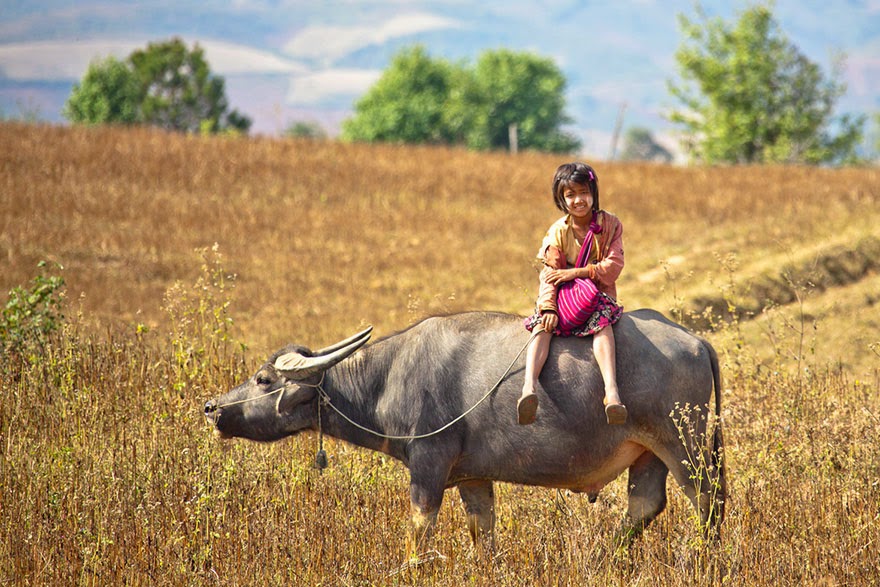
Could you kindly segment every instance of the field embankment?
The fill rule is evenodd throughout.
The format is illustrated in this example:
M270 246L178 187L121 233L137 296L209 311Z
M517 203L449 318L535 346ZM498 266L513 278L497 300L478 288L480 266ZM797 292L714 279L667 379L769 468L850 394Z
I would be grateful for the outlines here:
M528 313L536 288L534 253L545 228L560 214L552 206L548 187L559 156L479 154L456 150L273 140L188 137L148 130L80 129L2 124L0 134L0 291L28 283L40 260L59 262L67 285L66 327L38 352L3 361L0 385L0 584L590 585L615 584L664 586L726 584L767 586L880 584L880 547L880 389L879 171L875 169L752 168L678 168L597 162L603 205L624 221L627 265L618 287L627 308L653 307L707 332L721 354L725 381L724 419L731 494L722 544L708 549L701 541L689 504L670 481L668 508L626 557L615 556L609 541L625 508L625 478L606 487L596 504L566 492L497 484L500 550L492 562L472 558L456 494L448 492L434 546L445 558L399 574L409 513L406 473L398 462L329 441L331 467L321 474L310 466L317 440L310 435L273 445L219 442L198 413L204 401L249 375L263 355L290 341L323 347L371 322L380 337L429 314L475 309Z

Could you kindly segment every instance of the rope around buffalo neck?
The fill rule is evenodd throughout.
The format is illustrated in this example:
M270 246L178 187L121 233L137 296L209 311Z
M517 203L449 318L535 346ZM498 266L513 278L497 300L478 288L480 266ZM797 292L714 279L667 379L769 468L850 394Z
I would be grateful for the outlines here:
M353 426L365 432L384 439L395 440L414 440L426 438L439 434L463 419L485 401L498 387L509 373L522 354L541 330L535 330L511 362L505 371L494 385L472 406L460 415L441 427L431 432L417 435L388 435L358 424L334 406L329 396L323 388L322 381L315 385L321 397L320 401L327 405L341 417ZM321 428L320 409L319 403L318 416L319 439L324 435Z

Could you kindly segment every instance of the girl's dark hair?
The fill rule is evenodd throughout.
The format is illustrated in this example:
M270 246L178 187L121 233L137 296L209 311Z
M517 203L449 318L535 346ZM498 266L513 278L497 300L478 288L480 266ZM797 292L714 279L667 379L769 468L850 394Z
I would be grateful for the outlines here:
M599 204L599 193L598 178L594 169L590 166L581 162L574 162L561 165L557 170L553 181L552 192L556 207L563 212L568 213L567 207L565 203L564 194L565 189L575 184L588 186L591 192L593 199L592 210L597 211L600 209Z

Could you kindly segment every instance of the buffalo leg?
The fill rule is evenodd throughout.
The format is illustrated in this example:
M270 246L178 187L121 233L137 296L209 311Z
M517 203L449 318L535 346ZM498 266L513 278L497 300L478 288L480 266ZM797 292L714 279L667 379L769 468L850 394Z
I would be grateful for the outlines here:
M434 529L445 489L449 468L441 465L445 462L452 463L452 456L444 460L444 448L427 443L413 443L410 447L410 495L412 519L412 527L406 554L411 557L416 555L430 539Z
M486 546L490 552L493 548L495 519L494 496L493 485L491 481L480 480L464 482L458 486L467 517L468 528L475 548Z
M630 545L643 531L666 507L666 481L669 470L663 462L651 452L646 451L629 467L628 490L628 509L621 528L618 534L618 544L625 547Z
M442 499L443 491L430 490L417 483L411 483L410 488L411 510L411 530L407 547L407 555L411 557L416 555L430 539L433 533Z

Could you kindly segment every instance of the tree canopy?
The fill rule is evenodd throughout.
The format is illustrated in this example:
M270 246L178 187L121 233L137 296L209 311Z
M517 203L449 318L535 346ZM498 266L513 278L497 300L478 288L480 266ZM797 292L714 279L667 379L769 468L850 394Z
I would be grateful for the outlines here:
M668 149L657 143L649 129L642 127L631 127L627 132L624 139L624 147L620 158L624 161L652 161L666 163L671 163L674 157Z
M509 126L517 124L519 146L523 148L554 152L572 152L580 147L579 141L561 130L561 126L572 121L564 112L566 82L565 77L551 59L507 50L482 52L474 69L480 100L476 105L477 116L475 132L467 144L477 148L509 148Z
M447 143L452 141L450 130L444 119L444 107L452 99L454 67L444 60L431 58L421 46L402 50L394 57L389 67L380 78L356 104L356 116L343 122L343 137L353 140L370 142L375 141L414 143Z
M324 139L328 137L326 131L318 122L312 121L297 121L288 125L283 134L286 137L314 139Z
M202 49L197 45L190 51L180 38L165 42L149 44L146 48L134 51L125 62L110 58L92 63L81 82L75 85L64 107L64 116L72 122L89 124L118 123L125 124L142 123L176 131L213 133L231 130L246 132L252 123L249 118L229 108L225 93L225 82L222 77L212 75Z
M457 144L479 149L509 148L510 126L516 124L519 148L561 152L575 150L580 147L577 139L563 132L561 126L570 121L564 113L565 78L551 60L528 54L504 50L483 52L474 66L433 58L419 45L399 52L383 75L357 103L354 116L343 123L343 137L349 140L419 143Z
M698 22L679 14L679 22L685 39L675 55L682 82L669 84L670 92L683 103L683 108L672 112L669 119L684 126L687 139L685 147L696 160L708 163L848 163L856 160L856 149L861 140L863 118L847 116L833 117L834 104L845 91L845 85L837 81L837 74L826 80L818 65L809 60L781 31L768 5L757 5L744 10L732 25L719 18L709 18L700 11Z
M64 107L63 114L67 119L74 123L96 124L115 123L129 124L139 121L139 87L131 69L123 62L111 57L101 61L96 61L91 64L81 82L74 85L72 92Z

